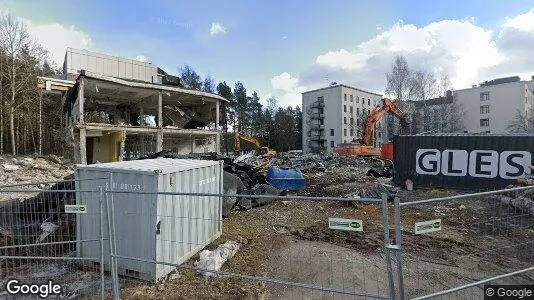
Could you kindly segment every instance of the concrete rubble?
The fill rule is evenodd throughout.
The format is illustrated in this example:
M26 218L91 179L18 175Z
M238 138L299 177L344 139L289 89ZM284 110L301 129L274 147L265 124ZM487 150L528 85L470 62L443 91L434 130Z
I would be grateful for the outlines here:
M219 245L216 249L212 251L208 250L204 250L199 253L199 261L194 262L194 266L202 270L208 270L219 271L224 263L235 255L239 249L241 245L237 242L233 241L228 241L223 244ZM216 276L216 273L204 271L198 271L206 277Z

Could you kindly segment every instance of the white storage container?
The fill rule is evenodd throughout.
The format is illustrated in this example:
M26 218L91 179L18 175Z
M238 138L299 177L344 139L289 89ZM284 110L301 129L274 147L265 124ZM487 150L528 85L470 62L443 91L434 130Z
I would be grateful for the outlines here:
M107 188L112 181L112 191L121 191L116 193L107 193L109 199L113 197L117 255L145 260L167 262L177 264L182 263L220 236L222 227L222 199L218 196L198 196L157 194L162 192L222 194L222 162L200 160L159 158L155 159L95 164L77 166L75 174L76 178L77 204L87 204L87 214L77 214L77 241L99 239L99 223L100 219L99 198L96 193L83 192L98 190L100 186ZM170 273L175 267L128 259L119 258L117 266L119 274L150 281L156 281ZM77 242L77 253L78 257L96 258L100 257L100 247L98 242ZM104 198L104 238L108 238L106 202ZM105 263L108 268L110 260L107 240L105 246Z

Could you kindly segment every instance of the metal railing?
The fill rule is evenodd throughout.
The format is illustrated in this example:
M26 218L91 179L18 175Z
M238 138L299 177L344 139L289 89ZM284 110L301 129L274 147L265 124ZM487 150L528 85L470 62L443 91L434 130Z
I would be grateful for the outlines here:
M532 283L534 279L534 216L529 212L501 200L508 196L522 197L521 192L534 190L534 186L527 186L491 191L450 196L407 202L401 202L398 198L394 201L396 241L391 247L397 249L397 287L399 295L417 299L424 299L450 295L462 298L484 298L483 284L525 284Z
M96 202L96 213L99 214L104 195L103 190L80 190L75 193L86 194L85 198L76 199L74 189L75 180L56 182L39 182L28 184L15 184L0 186L0 295L7 295L7 285L9 281L16 280L29 284L45 284L50 281L61 286L60 297L72 297L89 294L99 293L101 298L105 298L106 288L110 288L111 283L105 274L102 262L105 238L103 234L93 239L78 239L76 232L76 218L84 218L83 214L65 213L65 205L79 205L83 207L87 205L86 199ZM80 245L91 245L99 250L94 257L80 257L75 250ZM102 230L104 220L102 215L95 223L96 227ZM52 185L47 189L36 189L35 186Z
M383 299L424 299L445 296L476 298L482 296L484 284L531 283L534 275L534 218L529 212L513 206L505 199L523 197L533 186L440 197L408 202L396 197L390 204L385 194L380 198L287 196L209 193L201 192L155 192L111 190L114 178L110 178L94 178L102 183L97 190L81 190L75 180L0 186L0 287L0 296L5 295L7 281L17 279L23 282L44 283L49 280L62 286L61 296L82 295L119 298L132 296L143 297L143 291L135 288L143 281L163 282L173 290L189 297L210 297L205 292L218 285L225 286L224 292L241 291L241 296L261 297L268 294L281 298L361 297ZM208 252L196 253L203 249L224 246L224 242L235 242L240 250L218 270L198 263ZM222 222L222 208L226 197L236 199L246 199L256 207L251 210L233 213ZM331 229L330 218L359 219L364 230L350 231ZM86 208L82 213L66 213L65 205L75 205L68 210ZM178 270L187 282L171 278ZM217 278L209 281L202 280L203 275ZM426 226L428 222L435 224L439 219L439 226Z
M299 229L293 228L290 218L299 219L298 211L290 212L277 211L285 206L281 201L290 201L301 208L303 214L309 213L308 208L315 210L316 205L332 205L341 211L354 210L354 204L376 206L379 211L385 199L259 195L204 193L161 192L157 193L114 190L107 192L110 198L112 219L117 226L116 231L123 234L112 234L112 241L116 244L111 255L119 274L129 275L151 281L159 281L174 269L211 274L229 277L233 280L245 280L249 283L254 282L270 284L264 292L281 294L283 298L314 297L329 295L362 296L379 299L390 298L389 293L392 289L387 287L394 278L383 271L390 269L387 251L382 251L383 244L377 243L370 254L375 260L374 264L367 263L367 255L358 255L356 251L337 246L338 239L363 240L367 236L384 240L381 219L366 224L363 232L336 232L328 228L328 213L314 212L314 221ZM266 243L264 239L258 238L258 234L269 236L269 243L280 243L279 253L262 265L253 259L234 264L232 271L207 269L191 264L191 255L214 241L228 241L232 238L215 229L222 221L218 203L224 197L246 198L258 202L266 200L277 201L276 213L263 216L258 212L267 213L261 207L253 209L250 213L257 211L260 215L250 216L251 228L242 227L240 239L253 240L249 243ZM122 226L127 219L143 220L155 226L144 228L139 227L132 230L142 232L154 227L157 244L161 245L155 254L156 260L136 254L140 243L125 232L128 225ZM137 206L140 201L149 201L153 198L164 208L140 213L125 211L124 207ZM155 271L142 268L131 269L134 262L156 266ZM255 256L255 251L250 250L245 242L242 257ZM231 227L235 226L231 217L225 222ZM321 232L318 236L313 235L314 231ZM288 240L293 240L294 244L287 244ZM321 252L325 257L317 256ZM261 228L254 227L261 223Z

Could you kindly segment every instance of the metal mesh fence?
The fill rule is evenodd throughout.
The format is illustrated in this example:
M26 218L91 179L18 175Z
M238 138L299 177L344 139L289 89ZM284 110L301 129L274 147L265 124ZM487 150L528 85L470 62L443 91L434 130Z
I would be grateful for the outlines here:
M404 282L404 292L406 297L417 297L437 293L482 280L525 269L534 266L534 217L528 207L514 204L509 200L524 197L526 192L532 193L534 189L530 188L512 189L466 195L461 195L403 203L398 206L402 228L402 277L398 277ZM527 272L523 274L499 278L487 284L531 284L534 280L533 272ZM443 297L480 298L483 294L483 284L448 293Z
M228 197L247 198L256 207L252 210L235 212L222 222L220 201L222 194L171 193L137 193L113 191L109 193L112 198L115 229L116 254L118 273L130 277L157 282L155 288L139 282L122 287L121 297L150 297L156 294L162 297L171 297L179 291L179 295L192 298L206 298L222 296L253 297L266 297L274 299L302 298L331 299L387 298L389 293L387 268L384 247L384 233L382 225L382 204L380 199L362 199L264 196L256 195L223 195ZM357 219L362 221L363 231L336 230L329 228L329 218ZM225 262L220 271L206 271L220 266ZM137 226L127 220L136 220ZM209 250L196 254L201 249Z
M100 297L102 285L102 274L100 268L100 252L95 258L96 263L80 258L76 251L78 245L92 245L100 249L101 241L100 237L90 240L81 240L77 238L77 222L80 218L84 218L84 214L65 213L65 205L86 205L86 201L93 201L98 203L103 195L100 191L77 191L85 196L80 197L77 204L74 189L74 181L64 181L5 186L0 187L0 296L8 297L7 282L18 279L19 284L46 284L50 281L61 286L60 296L69 298L82 295ZM111 280L104 280L104 289L111 290ZM100 227L100 222L96 219L96 224ZM96 211L99 215L99 206Z

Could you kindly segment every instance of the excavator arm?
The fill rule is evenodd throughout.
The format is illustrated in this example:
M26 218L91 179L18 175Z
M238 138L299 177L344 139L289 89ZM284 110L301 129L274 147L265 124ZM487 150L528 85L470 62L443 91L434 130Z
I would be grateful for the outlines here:
M276 151L267 147L261 147L261 144L259 140L247 134L244 134L236 132L235 135L235 150L239 152L240 150L241 152L241 140L246 141L254 145L256 149L256 152L261 155L267 157L272 157L277 155Z
M387 98L382 99L383 106L374 108L366 119L364 126L364 131L363 144L367 146L374 146L374 138L375 124L382 118L385 113L391 113L398 118L404 123L404 119L402 111L398 107L395 102Z

